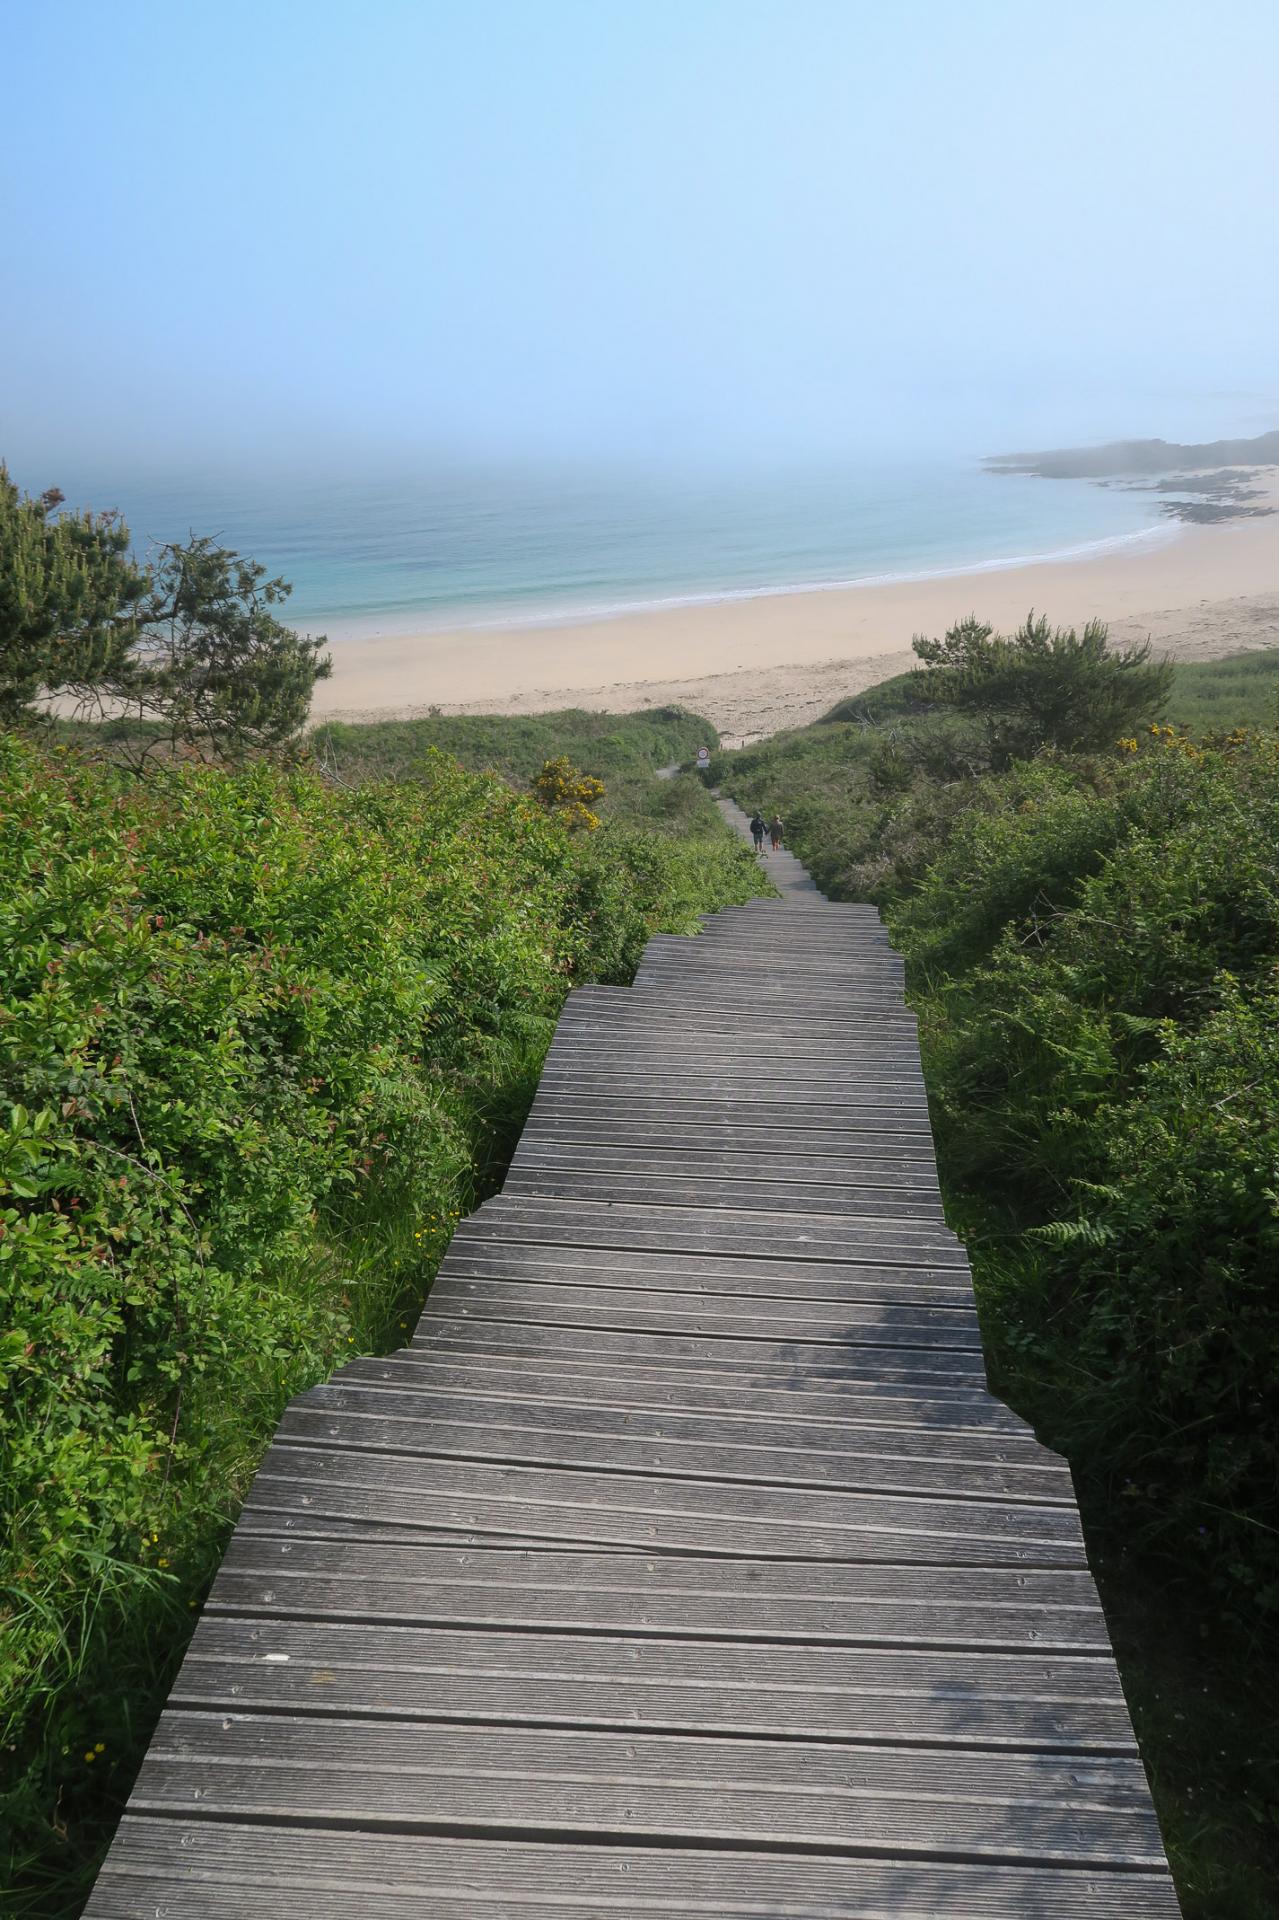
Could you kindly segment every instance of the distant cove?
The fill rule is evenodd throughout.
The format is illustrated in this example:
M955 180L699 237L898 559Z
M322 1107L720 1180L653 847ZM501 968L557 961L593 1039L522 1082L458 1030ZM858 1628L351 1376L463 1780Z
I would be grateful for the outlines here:
M1205 522L1274 512L1261 488L1250 485L1260 468L1279 466L1279 429L1253 437L1184 444L1155 439L1118 441L1096 446L994 456L983 463L991 474L1072 480L1091 480L1103 486L1127 482L1125 490L1160 493L1159 512L1186 521Z

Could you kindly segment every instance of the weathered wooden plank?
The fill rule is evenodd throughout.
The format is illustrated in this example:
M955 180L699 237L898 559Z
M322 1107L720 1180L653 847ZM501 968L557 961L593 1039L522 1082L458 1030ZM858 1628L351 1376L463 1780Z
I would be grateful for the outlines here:
M720 1032L731 1040L749 1031L766 1032L772 1042L789 1038L804 1046L858 1049L865 1047L899 1048L909 1061L918 1057L917 1024L909 1010L895 1009L889 1022L849 1011L841 1005L825 1010L807 1005L802 1014L788 1013L784 1006L762 1008L751 999L736 1006L697 995L697 1004L682 1004L679 998L649 989L640 995L628 989L632 1004L626 1007L595 1003L561 1016L574 1031L621 1034L650 1031L657 1025L667 1035L706 1038ZM578 995L588 991L580 988L567 1005L572 1010Z
M670 1227L669 1210L647 1202L641 1194L626 1202L606 1206L559 1200L544 1202L500 1194L482 1204L476 1215L488 1223L562 1221L569 1230L579 1224L600 1225L604 1220L640 1233L650 1224L664 1230ZM881 1230L867 1226L835 1224L814 1220L812 1237L834 1246L844 1242L861 1246L877 1240L912 1249L938 1244L961 1258L963 1252L955 1235L930 1223L917 1226L897 1221ZM811 1243L800 1222L782 1225L765 1209L743 1208L732 1222L708 1214L702 1224L718 1240L728 1238L753 1244L762 1235L790 1240L805 1248ZM681 1210L680 1230L696 1233L699 1223L695 1209Z
M848 1086L862 1085L868 1092L873 1081L882 1089L887 1080L915 1103L922 1099L926 1089L917 1063L903 1062L900 1067L880 1051L862 1056L859 1050L841 1041L824 1050L805 1054L738 1051L733 1035L721 1031L717 1037L724 1043L714 1054L709 1048L699 1052L690 1034L687 1049L683 1048L679 1032L663 1035L659 1045L651 1047L646 1036L624 1032L614 1044L596 1053L588 1034L581 1037L582 1060L576 1061L572 1047L565 1045L547 1066L558 1077L564 1066L589 1072L611 1068L652 1075L655 1082L681 1078L692 1083L715 1076L740 1078L749 1072L762 1079L781 1076L785 1084L803 1084L831 1071L842 1076Z
M449 1314L428 1308L410 1339L410 1354L518 1355L537 1364L553 1358L565 1366L640 1367L673 1380L686 1377L738 1384L745 1391L754 1383L814 1392L822 1385L892 1385L972 1402L984 1396L979 1354L973 1351L897 1348L852 1344L749 1341L746 1337L576 1325L555 1319L513 1314L503 1319Z
M400 1621L422 1624L549 1629L731 1639L1022 1651L1109 1651L1105 1623L1090 1576L1085 1569L1045 1571L736 1560L595 1550L529 1551L396 1543L380 1532L376 1540L305 1540L294 1535L270 1536L241 1527L235 1533L207 1604L214 1612Z
M665 1135L653 1132L651 1119L616 1112L603 1129L548 1099L532 1114L514 1159L518 1162L592 1170L606 1169L633 1177L635 1196L642 1196L644 1175L682 1166L689 1177L746 1179L773 1184L874 1185L935 1198L940 1190L925 1142L917 1132L903 1141L886 1142L868 1134L834 1137L829 1150L807 1146L805 1136L723 1130L723 1144L702 1143L703 1128L681 1124L675 1115L664 1120Z
M776 1213L914 1221L945 1220L940 1200L880 1187L800 1184L775 1178L732 1181L725 1176L694 1174L686 1178L652 1169L641 1180L610 1169L556 1168L521 1161L509 1169L504 1193L613 1202L632 1199L638 1185L648 1202L676 1206L710 1207L728 1212L740 1211L742 1204Z
M861 984L888 985L900 994L904 990L905 970L902 958L883 944L870 941L851 944L839 941L813 940L787 942L783 937L760 932L731 930L728 934L714 930L698 939L695 951L686 956L665 952L652 954L645 963L653 969L694 967L739 972L746 978L761 969L771 969L797 981L819 976Z
M745 966L724 958L695 965L669 963L643 964L636 977L637 1005L693 998L725 1005L742 1006L754 996L759 1025L766 1025L770 1001L782 998L812 998L820 1008L863 1017L877 1012L908 1014L901 982L888 977L862 979L855 972L791 969L782 963Z
M674 1550L770 1557L1046 1567L1084 1565L1079 1521L1072 1510L1049 1506L739 1485L554 1468L436 1459L426 1474L417 1463L395 1455L349 1454L276 1442L269 1448L248 1499L283 1511L311 1509L340 1517L493 1532L522 1531L550 1540L614 1542Z
M782 1426L745 1411L735 1416L713 1409L654 1409L582 1403L566 1387L562 1398L521 1396L476 1384L473 1394L438 1392L430 1383L403 1371L398 1385L341 1376L310 1389L290 1404L292 1412L317 1409L369 1414L379 1419L424 1420L438 1424L490 1422L495 1426L568 1431L586 1436L613 1434L679 1443L700 1443L753 1450L762 1460L797 1451L807 1456L880 1460L886 1472L893 1461L914 1461L935 1468L990 1473L993 1494L1070 1504L1070 1476L1065 1460L1047 1449L997 1432L916 1426L889 1427L842 1410L840 1419L795 1418Z
M905 969L902 957L883 944L871 941L852 943L822 940L787 943L782 937L760 932L735 930L730 934L715 932L701 936L685 955L669 951L649 953L640 964L649 976L721 974L750 982L765 972L803 985L810 981L891 991L902 997L905 986Z
M1135 1748L1117 1675L1110 1657L822 1646L818 1662L804 1645L771 1644L765 1661L756 1645L730 1641L462 1630L321 1620L245 1619L206 1613L197 1628L171 1697L177 1707L382 1714L405 1720L513 1721L518 1724L893 1742L1066 1753L1133 1754Z
M391 1395L387 1388L323 1385L289 1407L279 1437L323 1448L330 1439L336 1447L515 1461L522 1455L564 1466L597 1467L605 1457L610 1471L636 1470L695 1478L732 1478L763 1485L774 1481L887 1493L926 1493L1030 1504L1073 1505L1066 1468L1034 1449L964 1447L953 1435L939 1436L936 1431L797 1423L782 1432L761 1431L750 1421L719 1420L700 1414L576 1406L570 1401L524 1402L476 1395L460 1404L406 1388Z
M787 1099L791 1090L809 1094L849 1094L863 1104L876 1104L887 1108L927 1106L922 1074L884 1062L814 1056L804 1060L778 1055L751 1055L724 1048L713 1058L674 1046L657 1051L635 1043L606 1051L584 1046L581 1061L568 1046L549 1058L544 1069L544 1090L549 1093L580 1077L583 1085L615 1081L646 1082L658 1093L669 1084L717 1091L717 1082L734 1092L744 1083L757 1087L771 1099Z
M902 1328L884 1329L857 1319L819 1322L747 1315L714 1314L696 1307L684 1312L664 1310L660 1303L629 1301L618 1289L602 1290L603 1297L593 1301L585 1288L563 1289L563 1298L548 1297L554 1290L520 1289L512 1282L479 1291L457 1292L444 1280L433 1291L427 1324L460 1321L596 1332L655 1334L669 1347L673 1336L678 1358L708 1359L735 1368L743 1360L749 1365L806 1365L820 1342L815 1364L841 1372L849 1348L871 1348L883 1354L886 1364L968 1376L982 1373L982 1354L975 1324L968 1325L966 1339L951 1330L912 1337ZM711 1351L699 1345L686 1349L684 1340L704 1337L751 1344ZM775 1361L767 1349L778 1349L788 1357Z
M408 1388L429 1383L433 1392L463 1395L486 1394L531 1400L708 1414L724 1412L772 1425L793 1423L796 1419L903 1427L931 1427L942 1433L990 1432L1031 1445L1030 1429L1008 1409L987 1395L882 1380L816 1377L799 1386L771 1377L747 1374L726 1380L720 1375L668 1371L616 1356L594 1359L576 1355L569 1366L559 1357L478 1351L438 1353L410 1347L384 1359L354 1360L333 1377L335 1381Z
M516 1277L526 1273L557 1274L566 1282L631 1285L672 1291L693 1298L720 1293L771 1298L867 1300L971 1311L971 1283L966 1267L897 1267L890 1264L793 1263L728 1255L702 1256L692 1263L679 1253L504 1240L490 1238L479 1215L460 1224L444 1260L450 1272Z
M825 1063L834 1058L851 1067L872 1071L900 1071L916 1082L922 1068L915 1034L880 1033L872 1026L815 1033L806 1025L803 1029L763 1027L758 1008L750 1015L714 1014L707 1010L683 1019L659 1001L650 1001L651 1011L643 1018L593 1017L568 1023L563 1032L562 1049L567 1055L572 1045L600 1049L602 1055L625 1053L642 1060L650 1051L659 1059L671 1055L714 1066L720 1059Z
M564 1906L617 1920L641 1920L653 1914L790 1916L790 1920L921 1920L953 1914L968 1920L1179 1920L1170 1880L1164 1874L964 1864L700 1849L581 1846L269 1828L232 1822L129 1815L86 1910L86 1920L150 1920L159 1908L166 1920L226 1920L234 1912L262 1914L265 1887L273 1920L500 1920L500 1916Z
M795 931L788 935L784 929L758 925L721 924L713 919L704 925L697 941L698 948L749 960L762 955L785 961L795 957L805 962L820 960L854 969L892 970L900 978L903 972L903 959L884 939L815 930Z
M720 1126L705 1122L693 1126L671 1117L656 1119L637 1117L624 1107L619 1109L605 1131L572 1115L559 1100L532 1110L518 1149L519 1154L567 1154L583 1146L619 1159L647 1151L664 1157L675 1151L709 1165L745 1159L754 1163L775 1153L780 1167L809 1166L815 1179L835 1176L841 1167L878 1169L934 1189L938 1181L930 1142L921 1137L899 1139L888 1145L858 1133L824 1132L814 1128L763 1138L759 1129Z
M655 987L673 990L683 986L743 997L762 987L773 992L773 983L785 978L796 982L796 996L789 1004L797 1012L811 994L827 1000L841 998L851 1007L861 999L892 996L899 1007L904 1006L904 972L900 960L887 949L867 947L860 953L817 947L796 958L793 973L775 944L767 941L733 944L699 940L689 944L686 955L647 953L640 961L633 984L625 992L639 999Z
M770 984L767 980L745 981L735 977L706 973L681 975L640 971L632 989L639 1001L665 1006L753 1012L760 1021L767 1019L770 1002L785 995L786 983ZM809 982L804 989L804 998L816 1018L833 1017L844 1022L873 1022L884 1028L897 1021L912 1032L916 1030L915 1016L903 1002L870 992L859 993L850 988Z
M370 1389L356 1405L335 1406L329 1397L288 1408L276 1433L281 1440L317 1447L400 1455L426 1461L437 1457L591 1470L606 1456L609 1471L845 1491L1074 1506L1068 1476L1050 1481L1042 1470L916 1456L908 1446L897 1449L864 1436L859 1449L850 1436L843 1449L767 1446L756 1436L734 1442L714 1433L687 1432L694 1423L682 1421L680 1433L666 1432L660 1416L649 1415L645 1432L642 1416L621 1412L586 1425L567 1408L540 1406L535 1410L473 1402L469 1419L442 1408L378 1409L382 1394Z
M729 937L737 921L713 915L701 918L702 931L696 935L660 933L651 938L645 950L648 955L700 953L706 946L705 930L708 925ZM790 944L797 953L803 954L819 943L824 936L836 936L843 941L856 941L859 935L847 924L841 928L825 917L802 922L789 912L779 926L793 926L794 934ZM753 927L742 937L742 945L749 949L765 935L766 927L757 929ZM883 930L871 923L865 931L875 937ZM874 950L891 954L893 950L885 945Z
M966 1400L979 1398L985 1386L979 1354L854 1346L828 1347L806 1359L805 1349L794 1343L794 1359L785 1359L785 1342L769 1353L766 1344L710 1337L696 1340L684 1336L542 1324L513 1317L504 1321L455 1318L427 1309L411 1339L411 1351L447 1356L459 1354L555 1358L567 1368L583 1361L636 1363L664 1371L669 1378L717 1378L726 1383L751 1379L809 1389L820 1383L892 1382Z
M641 1195L646 1204L669 1204L675 1188L706 1196L705 1204L722 1208L727 1201L746 1211L871 1212L877 1204L889 1208L894 1216L908 1208L929 1219L944 1218L940 1189L914 1174L872 1168L850 1172L819 1161L774 1160L763 1146L758 1154L737 1154L735 1164L705 1163L672 1147L663 1152L643 1149L643 1164L626 1167L626 1146L587 1147L541 1136L540 1131L511 1165L519 1180L511 1192L527 1190L537 1178L586 1182L580 1197L597 1199L602 1181L621 1190L615 1197L626 1203Z
M477 1312L496 1306L504 1318L522 1304L561 1310L575 1324L637 1325L629 1316L621 1323L611 1316L640 1314L664 1328L714 1332L775 1340L817 1339L902 1346L932 1345L980 1352L980 1336L973 1313L961 1314L953 1310L913 1313L885 1306L809 1301L763 1303L734 1296L679 1295L623 1286L562 1285L548 1279L476 1279L446 1266L437 1278L431 1296L436 1310L450 1305Z
M842 1186L873 1185L932 1197L941 1191L930 1156L922 1151L896 1154L870 1148L860 1154L844 1149L796 1151L790 1139L747 1145L739 1139L724 1147L697 1146L695 1132L659 1143L640 1139L621 1144L601 1140L587 1128L558 1126L539 1116L525 1127L513 1164L629 1173L640 1192L645 1175L678 1167L702 1176Z
M696 936L700 942L708 939L744 946L775 941L807 951L828 945L848 952L893 953L886 927L873 921L835 920L826 915L801 916L789 908L771 917L742 905L698 916L700 927Z
M743 995L758 995L760 1016L766 1017L768 1000L779 997L810 996L848 1011L892 1010L906 1012L901 981L889 977L860 979L854 970L796 969L780 964L739 965L724 957L695 963L670 961L644 962L636 974L635 991L640 994L673 994L677 999L684 990L702 996L721 996L725 991L739 1004Z
M680 973L648 971L641 967L631 990L635 994L637 1008L643 1004L701 1007L739 1012L754 1012L758 1019L767 1018L770 1000L785 998L785 986L709 971ZM804 1004L816 1019L831 1018L850 1024L857 1022L900 1023L904 1030L916 1031L916 1015L900 1000L870 991L861 994L850 985L809 981L804 988Z
M699 1102L700 1106L755 1100L765 1108L789 1108L823 1126L832 1107L844 1128L855 1118L863 1134L880 1124L888 1133L924 1133L928 1127L928 1102L922 1098L888 1098L878 1088L860 1087L850 1079L766 1079L750 1073L689 1073L673 1067L666 1075L636 1071L589 1071L580 1075L552 1073L540 1092L542 1110L566 1099L579 1105L586 1100L617 1103L635 1093L648 1102Z
M489 1237L566 1245L581 1241L599 1247L617 1246L642 1250L682 1252L688 1255L719 1254L836 1263L966 1268L966 1257L956 1239L940 1230L921 1229L907 1222L839 1221L826 1216L799 1216L794 1220L760 1211L719 1217L710 1209L593 1205L568 1201L549 1203L532 1198L487 1202L482 1213Z
M818 1055L826 1049L856 1057L901 1056L907 1066L918 1066L917 1028L900 1002L889 1002L894 1017L882 1022L870 1017L870 1007L845 994L797 1020L779 1012L775 1022L770 1004L773 988L749 998L750 988L738 989L730 998L698 982L664 983L655 980L643 989L632 989L632 1002L625 1010L588 1005L563 1018L556 1037L566 1046L588 1037L613 1044L632 1038L639 1042L661 1044L686 1030L693 1041L708 1049L715 1037L715 1028L699 1025L698 1010L713 1018L730 1047L744 1046L765 1057L789 1037L808 1055ZM735 996L747 990L745 1001Z
M758 950L753 943L744 939L737 953L728 947L719 948L700 939L683 942L683 951L647 949L637 968L636 983L642 979L718 976L728 983L734 960L740 960L744 972L758 953L758 965L770 965L767 942ZM882 970L888 971L891 979L895 955L886 947L869 944L863 949L824 959L822 947L813 949L820 969L829 976L820 983L832 990L856 984L860 961L864 960L871 978L876 979ZM803 969L807 955L797 950L796 966ZM900 992L900 974L894 982Z
M274 1509L265 1504L241 1511L233 1538L276 1541L291 1547L302 1544L319 1546L325 1552L357 1550L375 1539L379 1546L406 1545L475 1552L483 1556L493 1549L493 1538L474 1529L402 1527L315 1513L308 1509ZM531 1533L502 1535L502 1549L541 1551L564 1545ZM642 1557L640 1548L601 1541L589 1549L604 1558L623 1559Z
M839 964L849 973L882 969L901 970L903 957L886 944L875 940L832 941L822 938L795 937L787 950L768 935L767 929L744 929L734 937L733 933L711 936L656 935L648 942L640 964L644 966L692 967L716 962L728 964L739 961L746 966L776 954L779 962L789 959L798 968L826 964L833 968Z
M661 997L647 1001L648 1015L620 1024L616 1021L561 1024L552 1043L547 1065L590 1066L594 1060L625 1059L656 1070L685 1058L696 1058L705 1071L756 1063L762 1073L796 1067L813 1074L834 1067L881 1078L899 1076L914 1086L923 1086L916 1036L872 1029L840 1037L791 1035L773 1030L758 1008L752 1017L733 1020L718 1031L694 1030L690 1020L680 1032L669 1019Z
M540 1095L544 1107L565 1095L578 1104L587 1100L628 1100L633 1090L650 1102L664 1102L667 1097L696 1100L759 1100L760 1106L808 1109L821 1122L834 1110L843 1120L859 1118L863 1131L878 1124L886 1131L901 1129L921 1134L928 1125L928 1102L922 1098L887 1098L874 1089L860 1089L850 1080L765 1079L750 1073L700 1073L694 1079L673 1069L666 1075L620 1071L589 1071L580 1075L549 1075Z
M611 1118L655 1120L665 1124L677 1119L685 1125L719 1125L741 1134L752 1128L774 1138L781 1131L794 1135L807 1130L879 1139L885 1146L931 1147L931 1136L926 1115L888 1119L844 1105L778 1101L699 1093L687 1088L656 1094L564 1090L554 1098L540 1097L535 1109L540 1118L553 1107L568 1119L584 1124L605 1125Z
M1089 1764L1090 1785L1079 1786L1077 1763L1051 1755L1009 1756L845 1746L830 1747L633 1735L392 1724L348 1718L302 1720L174 1711L163 1716L133 1797L133 1812L199 1813L202 1818L266 1818L417 1831L463 1826L641 1842L676 1840L921 1855L1158 1867L1162 1860L1158 1831L1138 1762L1098 1755Z

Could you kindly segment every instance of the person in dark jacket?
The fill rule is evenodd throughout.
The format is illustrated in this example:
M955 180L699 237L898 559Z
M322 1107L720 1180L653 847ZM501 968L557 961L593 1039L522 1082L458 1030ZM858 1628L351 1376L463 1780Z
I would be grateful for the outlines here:
M762 852L765 829L764 819L757 809L750 820L750 829L756 852Z

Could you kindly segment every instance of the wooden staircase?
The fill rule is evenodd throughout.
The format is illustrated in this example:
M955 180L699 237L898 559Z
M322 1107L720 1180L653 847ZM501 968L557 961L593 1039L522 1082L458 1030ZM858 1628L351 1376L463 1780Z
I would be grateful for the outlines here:
M825 904L800 869L784 897L717 914L697 939L653 939L632 989L586 988L570 996L505 1191L460 1225L411 1345L389 1358L358 1360L290 1405L254 1485L87 1912L91 1919L496 1920L498 1916L784 1916L805 1920L1163 1920L1179 1911L1084 1549L1068 1470L987 1389L967 1262L942 1213L914 1025L902 998L902 968L871 908Z

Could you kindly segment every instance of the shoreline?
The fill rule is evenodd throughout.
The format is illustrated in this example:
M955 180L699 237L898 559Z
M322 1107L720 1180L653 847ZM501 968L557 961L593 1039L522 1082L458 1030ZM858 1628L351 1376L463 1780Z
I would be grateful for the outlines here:
M909 642L916 632L937 633L971 610L1006 631L1033 608L1061 626L1106 619L1119 646L1150 637L1157 653L1201 660L1279 643L1279 514L1199 524L1170 521L1055 556L991 562L900 578L879 576L845 584L755 590L530 625L495 624L330 637L334 676L317 684L311 718L357 721L411 718L429 711L526 713L576 705L610 712L677 703L705 714L729 742L755 737L817 718L839 699L914 664ZM1266 504L1279 506L1279 476L1266 475Z
M331 644L362 643L400 638L423 642L439 635L535 632L777 598L920 584L1011 571L1033 566L1077 563L1130 549L1164 546L1178 536L1178 524L1162 519L1140 528L1041 553L994 558L915 569L885 571L828 580L805 580L764 585L673 592L642 599L592 603L540 611L530 609L433 621L411 613L386 617L342 616L319 622L288 622L302 632L322 624Z

